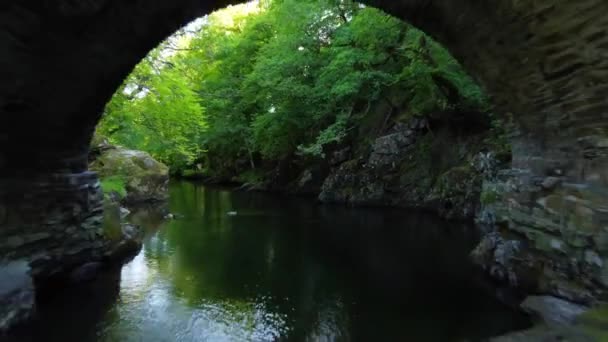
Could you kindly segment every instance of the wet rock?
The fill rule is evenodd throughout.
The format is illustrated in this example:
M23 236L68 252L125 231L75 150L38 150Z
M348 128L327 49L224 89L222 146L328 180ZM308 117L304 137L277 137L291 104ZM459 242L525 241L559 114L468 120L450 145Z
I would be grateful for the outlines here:
M123 224L122 226L122 230L124 239L129 240L139 240L143 237L143 233L142 229L138 226L131 224Z
M577 318L579 316L587 311L587 307L576 304L551 296L529 296L521 303L521 308L525 311L541 320L546 324L550 326L555 326L573 324Z
M0 334L32 318L35 312L35 298L33 282L30 273L30 268L27 262L23 261L16 261L0 265Z
M107 253L106 251L105 257L111 262L116 263L120 263L124 260L128 259L136 254L141 249L143 241L143 231L139 226L131 224L122 223L120 226L121 235L118 241L113 242L111 247Z

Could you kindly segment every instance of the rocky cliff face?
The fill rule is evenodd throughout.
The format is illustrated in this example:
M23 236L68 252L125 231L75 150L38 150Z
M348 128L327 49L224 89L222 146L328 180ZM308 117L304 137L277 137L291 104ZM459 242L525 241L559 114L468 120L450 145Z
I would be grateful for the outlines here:
M497 279L524 287L531 291L548 293L577 302L587 303L604 296L608 281L608 194L602 192L602 188L596 188L590 185L570 182L561 169L550 170L545 177L535 175L528 170L516 169L500 170L494 178L486 180L483 185L482 196L485 200L483 212L479 219L480 223L495 227L502 241L513 246L508 256L497 258L501 243L484 252L482 247L477 249L476 254L486 254L481 263L486 269L501 269L505 271L492 273Z
M405 122L398 122L387 131L372 139L368 149L357 148L361 152L350 154L350 159L333 166L328 177L324 181L319 197L322 202L347 203L353 205L387 205L431 210L446 218L455 219L473 219L479 208L482 179L482 172L476 165L479 152L487 151L489 146L485 141L489 135L487 127L477 128L470 131L464 131L450 124L450 120L436 120L424 118L413 118Z
M103 199L97 177L93 172L76 174L57 174L23 181L28 185L18 184L14 181L0 184L0 194L3 198L2 221L3 228L0 232L0 254L3 260L25 260L31 265L31 273L35 279L45 279L68 271L83 261L102 258L107 244L101 224L103 220ZM26 200L19 190L21 186L29 189Z

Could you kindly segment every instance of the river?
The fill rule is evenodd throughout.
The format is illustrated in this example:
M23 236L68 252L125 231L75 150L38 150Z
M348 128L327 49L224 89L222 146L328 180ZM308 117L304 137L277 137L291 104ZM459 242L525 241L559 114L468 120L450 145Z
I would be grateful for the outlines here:
M128 219L147 230L142 251L120 270L104 276L88 287L66 290L41 306L39 323L28 333L30 339L49 341L396 341L478 341L513 330L527 327L528 319L500 304L480 286L474 269L466 257L477 240L474 228L465 224L450 223L427 214L393 209L369 209L319 205L312 200L209 188L189 182L173 182L170 187L170 210L179 217L173 220L163 220L161 213L151 209L136 210Z

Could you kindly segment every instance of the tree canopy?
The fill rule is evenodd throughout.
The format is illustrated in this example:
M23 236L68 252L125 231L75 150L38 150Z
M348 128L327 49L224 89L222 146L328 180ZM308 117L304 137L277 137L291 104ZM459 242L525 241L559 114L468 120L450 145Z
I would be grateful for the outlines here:
M482 92L444 48L417 29L376 9L346 0L267 0L232 6L214 13L182 29L149 54L135 69L107 106L99 131L113 142L132 148L146 150L178 172L198 165L218 172L227 168L238 168L244 159L247 168L255 168L258 160L280 160L296 156L323 157L327 147L349 138L374 104L390 93L396 93L407 106L407 115L423 116L436 111L481 109L486 103Z

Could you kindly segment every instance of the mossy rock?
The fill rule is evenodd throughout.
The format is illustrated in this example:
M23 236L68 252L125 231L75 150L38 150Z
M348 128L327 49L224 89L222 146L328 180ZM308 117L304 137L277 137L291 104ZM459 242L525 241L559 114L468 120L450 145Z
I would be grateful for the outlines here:
M426 199L428 202L436 202L439 212L443 217L461 219L472 217L478 209L481 187L481 183L479 175L468 165L460 165L452 168L440 175Z
M608 341L608 304L603 304L594 308L593 308L582 315L577 319L577 327L593 338L597 341Z
M106 150L90 165L90 169L97 172L102 180L102 185L108 189L112 187L124 184L125 193L124 201L130 203L135 203L166 200L168 196L168 190L169 170L167 166L151 157L148 153L140 151L130 150L119 147ZM116 180L120 180L120 184Z

